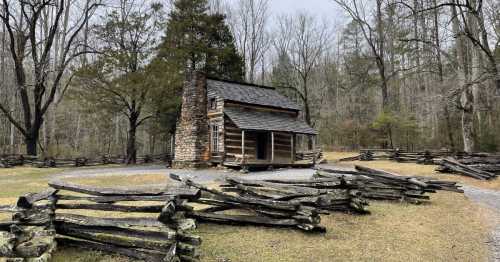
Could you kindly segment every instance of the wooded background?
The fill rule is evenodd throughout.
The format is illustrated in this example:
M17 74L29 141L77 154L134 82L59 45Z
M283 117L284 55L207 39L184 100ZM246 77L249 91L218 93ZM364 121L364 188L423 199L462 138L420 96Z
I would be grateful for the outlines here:
M407 1L385 0L330 0L345 16L345 22L334 24L306 11L289 14L270 13L269 0L180 0L165 2L140 0L0 0L0 153L25 153L52 156L92 156L104 154L126 155L130 162L134 162L136 154L151 154L169 151L170 141L178 114L183 80L188 72L201 69L211 76L274 86L303 106L303 119L320 131L319 140L324 149L354 150L362 147L392 147L410 150L444 148L469 151L497 151L500 141L500 2L493 0L415 0Z

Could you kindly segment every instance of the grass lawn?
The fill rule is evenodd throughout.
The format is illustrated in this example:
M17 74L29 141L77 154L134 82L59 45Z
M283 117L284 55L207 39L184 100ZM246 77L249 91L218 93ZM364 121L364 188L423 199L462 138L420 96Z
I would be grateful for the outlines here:
M485 209L471 203L464 195L447 192L432 194L430 204L417 206L400 203L372 202L369 207L371 215L360 216L338 213L322 217L322 223L329 231L325 234L309 234L296 230L245 226L247 227L201 224L197 230L203 241L201 248L203 261L487 261L489 252L485 243L491 226L488 222L491 214ZM59 171L52 169L13 168L0 170L0 205L14 203L19 194L43 189L50 174ZM85 178L71 180L75 182L103 186L141 184L168 183L168 178L162 175L149 174L122 177L118 176L109 176L101 178ZM361 162L364 165L410 175L425 175L453 179L472 184L477 182L457 179L457 176L433 174L432 166L428 166L381 161ZM128 261L127 258L73 249L62 249L55 254L54 261ZM328 160L345 157L327 153ZM350 161L342 165L353 165Z

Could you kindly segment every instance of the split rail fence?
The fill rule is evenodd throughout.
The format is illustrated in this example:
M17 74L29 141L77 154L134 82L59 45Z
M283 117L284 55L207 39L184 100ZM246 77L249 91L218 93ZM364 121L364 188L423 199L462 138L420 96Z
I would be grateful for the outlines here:
M341 161L354 161L391 160L399 162L409 162L421 164L438 165L435 171L446 173L452 173L470 177L482 180L488 180L496 178L500 172L500 155L487 153L476 153L454 152L444 150L436 151L404 152L406 151L390 149L361 149L359 155L338 160Z
M277 179L253 180L235 176L226 178L225 182L218 187L209 187L190 180L189 176L169 175L173 179L181 182L170 185L108 188L76 184L58 180L49 182L49 188L42 192L22 195L14 207L0 207L0 212L12 212L12 220L0 222L0 256L15 261L47 261L52 255L57 246L67 246L119 254L136 259L148 261L199 261L201 238L193 233L197 223L211 223L235 225L251 225L297 229L308 232L323 232L327 230L321 223L321 216L336 212L344 212L356 214L369 214L368 201L384 200L419 204L430 200L429 194L441 190L464 193L456 182L444 181L424 177L406 176L360 166L353 169L317 169L315 175L307 179Z
M97 158L87 158L83 157L75 158L56 158L48 157L41 159L35 156L13 155L0 155L0 168L8 168L16 166L29 165L40 168L70 167L77 167L94 166L114 164L122 164L126 163L126 158L123 156L104 156ZM158 154L156 155L146 155L137 157L137 164L158 163L162 163L171 164L171 158L170 154Z
M12 220L0 222L0 256L12 261L48 261L57 245L82 248L114 253L145 261L199 261L198 247L201 243L200 237L189 233L195 226L195 220L184 217L184 212L193 209L186 204L190 198L199 198L200 190L182 187L102 188L80 185L59 181L49 182L50 188L40 193L26 195L19 198L14 208L3 207L2 212L12 212ZM117 202L125 202L128 204L117 204ZM89 216L95 213L99 216ZM79 210L82 214L75 214ZM117 217L116 212L121 213Z

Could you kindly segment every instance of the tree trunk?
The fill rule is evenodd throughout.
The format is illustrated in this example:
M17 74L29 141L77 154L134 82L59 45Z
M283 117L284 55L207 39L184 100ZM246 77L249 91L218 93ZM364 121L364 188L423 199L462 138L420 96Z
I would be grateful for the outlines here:
M308 76L306 75L302 77L303 83L303 91L304 113L306 123L310 126L312 126L312 122L310 109L309 100L308 93L309 95L308 88L308 84L307 79L308 81ZM308 150L313 150L313 142L310 136L308 136Z
M150 142L149 151L151 155L154 155L155 153L156 135L156 134L150 134L149 137ZM154 132L153 130L150 132Z
M37 147L38 135L34 135L32 134L29 136L25 137L26 151L27 154L29 155L36 156L37 154Z
M130 118L129 116L129 126L127 142L126 159L126 163L129 164L135 164L136 162L136 156L137 152L136 145L136 138L137 122L138 118L135 115L135 113L132 113Z
M450 113L448 109L448 105L446 101L445 100L444 109L444 113L446 124L447 131L447 135L449 142L449 144L451 151L455 152L456 151L456 147L454 141L453 134L452 123Z
M376 0L376 7L377 11L376 16L376 29L378 38L376 43L377 45L378 52L375 52L377 56L377 63L379 74L381 78L382 104L382 111L389 111L389 101L388 86L386 74L385 61L385 41L384 30L382 9L382 5L383 1L381 0Z
M463 147L465 152L472 152L474 149L474 116L473 107L474 99L471 84L470 86L469 59L467 55L467 44L465 36L463 36L463 32L461 32L458 17L459 17L456 6L451 6L452 18L452 28L454 35L457 35L456 40L457 58L459 66L458 71L459 75L458 80L459 86L464 86L460 101L461 102L462 120L462 129Z
M474 116L473 95L472 90L469 85L463 93L461 98L462 106L462 130L464 147L464 151L468 153L473 152L474 148Z

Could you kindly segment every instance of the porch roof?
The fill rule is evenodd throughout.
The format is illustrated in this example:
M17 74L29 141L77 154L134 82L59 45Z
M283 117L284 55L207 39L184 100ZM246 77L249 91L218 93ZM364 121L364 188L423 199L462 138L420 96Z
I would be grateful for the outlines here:
M302 120L287 114L252 110L230 107L225 107L224 112L238 128L245 130L266 131L286 132L293 133L313 135L318 135L317 131Z

